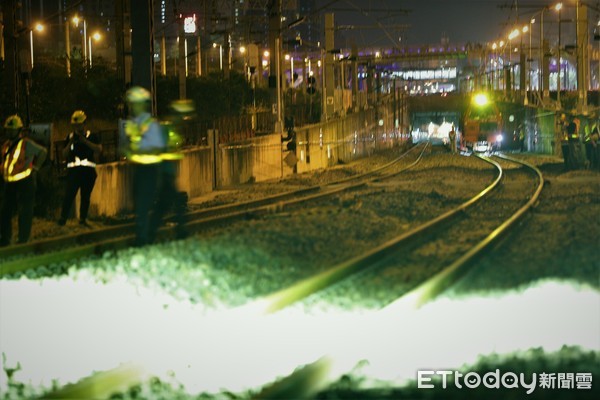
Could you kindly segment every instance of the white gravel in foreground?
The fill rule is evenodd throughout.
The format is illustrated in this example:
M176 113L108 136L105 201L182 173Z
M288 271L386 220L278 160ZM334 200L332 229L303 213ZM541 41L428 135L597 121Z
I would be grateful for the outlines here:
M116 368L122 363L132 363L141 367L145 376L156 376L177 388L181 384L190 397L201 392L219 394L224 388L236 394L259 390L261 386L293 372L296 366L311 363L325 355L333 362L326 379L331 382L360 365L361 381L387 381L388 385L401 386L415 379L417 370L425 368L463 369L476 363L480 356L496 354L503 358L516 351L539 348L547 352L559 351L564 345L578 346L583 350L600 351L600 326L585 314L569 312L574 309L585 309L592 315L600 314L600 291L588 287L553 281L542 282L523 291L510 292L494 296L435 301L416 312L399 311L393 305L381 311L359 314L345 313L308 315L285 311L269 317L251 313L248 308L208 312L200 306L176 300L164 292L140 288L123 279L102 285L82 274L78 280L0 281L0 335L7 366L13 367L18 360L22 368L14 378L33 386L48 388L55 378L60 385L75 381L96 371ZM6 390L7 380L3 376L0 387Z

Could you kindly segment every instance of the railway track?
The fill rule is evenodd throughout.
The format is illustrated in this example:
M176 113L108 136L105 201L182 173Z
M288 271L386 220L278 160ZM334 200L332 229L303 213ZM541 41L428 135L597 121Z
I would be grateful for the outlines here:
M219 206L191 212L186 214L186 228L191 233L207 228L283 210L307 202L325 198L340 193L357 189L372 180L388 179L416 165L429 147L429 142L412 147L390 162L368 172L325 184L286 192L255 200ZM131 247L134 243L134 223L129 223L71 235L66 235L0 249L0 277L12 273L26 270L49 264L102 254L106 252ZM175 237L174 227L164 226L158 232L158 240L168 240ZM406 165L400 165L401 161L414 154L417 159Z
M354 291L374 283L367 281L381 272L382 264L390 268L399 268L397 260L407 256L405 247L410 246L412 251L436 240L452 228L444 224L453 221L456 225L472 224L474 220L486 213L486 209L480 200L493 198L492 192L497 189L507 173L498 162L488 158L480 157L485 161L493 165L497 170L497 175L493 182L470 200L423 224L386 242L366 254L350 259L328 270L261 299L251 306L265 313L275 313L311 297L317 297L337 286L346 285ZM386 305L380 310L391 311L396 315L415 310L439 296L456 283L476 265L475 260L491 251L494 245L516 227L518 222L537 202L544 183L543 176L539 170L525 162L505 156L498 155L503 161L521 165L534 175L537 181L530 191L520 195L521 203L506 210L486 224L487 233L474 241L470 240L466 249L457 254L441 257L442 266L434 270L428 269L428 278L409 289L404 289L401 294L393 299L378 299ZM327 376L330 367L333 363L330 355L325 355L317 361L299 369L291 375L268 387L255 398L274 399L293 395L299 388L308 397L323 389L333 378ZM345 295L335 290L330 297ZM407 262L415 262L414 257ZM419 266L429 268L428 264ZM504 182L504 187L511 184Z
M534 173L538 181L532 192L527 194L528 200L520 207L509 212L504 211L494 219L482 219L491 214L496 214L496 208L504 207L504 204L481 205L478 211L475 207L482 199L490 199L493 192L501 183L506 173L498 162L486 157L479 158L495 167L497 172L495 179L485 188L469 200L422 224L389 240L366 253L343 262L325 271L257 301L266 313L276 312L310 296L320 292L360 272L364 272L371 267L380 265L394 255L398 255L394 260L407 257L405 246L410 246L412 251L435 240L445 240L444 236L457 237L458 233L448 233L449 228L458 231L469 229L467 225L478 224L485 224L482 230L486 232L482 240L470 240L456 256L456 260L449 261L450 256L444 256L441 260L437 260L439 264L448 266L432 272L432 277L424 281L418 288L406 294L406 298L418 298L415 304L419 306L434 298L468 271L471 262L489 250L490 246L507 233L515 224L537 201L543 186L543 177L538 169L524 162L501 155L501 159L524 166ZM456 224L449 227L450 221ZM472 213L470 218L468 213Z
M432 235L438 235L441 227L447 228L446 223L453 221L467 219L466 213L477 213L471 210L482 200L486 198L501 185L505 172L496 161L485 159L498 171L497 175L491 184L471 199L435 218L389 241L370 252L342 263L331 269L258 301L250 305L266 312L275 312L295 304L309 296L322 293L342 281L349 281L349 278L362 279L365 275L355 273L367 270L378 270L380 263L389 259L407 244L412 243L412 247L432 241ZM485 238L472 247L455 261L406 293L387 307L398 307L403 310L407 307L414 309L436 297L455 282L471 268L475 257L485 251L515 223L537 200L543 181L538 170L539 182L526 204L507 218ZM327 375L329 361L324 357L315 363L304 367L260 394L257 398L278 398L296 396L300 388L309 395L321 389L326 381L321 378ZM380 180L386 176L395 176L399 171L382 176L378 176L369 181ZM337 188L330 190L332 194L338 194ZM273 208L273 202L262 207ZM364 182L352 183L362 187ZM305 201L300 199L291 199L292 202ZM345 184L339 184L340 188L346 188ZM315 384L309 382L321 382Z

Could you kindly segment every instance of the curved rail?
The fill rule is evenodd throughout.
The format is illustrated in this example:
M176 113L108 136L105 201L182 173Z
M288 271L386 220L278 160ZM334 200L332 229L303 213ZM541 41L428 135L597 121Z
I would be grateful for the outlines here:
M514 163L520 164L531 169L537 176L539 180L537 187L530 199L512 215L482 240L459 258L441 271L387 307L404 307L408 306L417 308L437 297L461 278L472 268L474 260L478 257L482 256L497 240L508 232L521 217L535 205L543 188L544 180L541 171L537 168L525 162L503 155L496 156Z
M396 237L364 254L355 257L318 274L303 280L287 288L283 289L257 301L253 307L258 307L266 313L272 313L280 310L304 298L338 282L359 271L383 259L396 250L398 246L425 234L442 223L447 221L479 201L497 187L503 176L502 168L498 163L486 157L478 156L482 160L489 163L495 167L498 173L493 182L469 200L437 217L419 226Z
M503 235L507 233L521 217L535 205L543 188L543 177L539 169L525 162L499 154L500 158L523 165L533 170L538 177L539 182L532 196L527 202L482 240L449 266L401 297L393 303L383 308L386 312L392 310L401 312L418 309L422 305L436 297L449 287L458 281L474 265L472 261L482 254ZM304 392L314 395L320 390L327 386L326 381L331 382L334 378L331 366L334 362L335 356L331 355L324 355L316 361L308 365L277 382L271 385L253 398L262 400L279 398L292 395L294 387L303 387ZM267 305L266 310L272 312L282 308L283 302L287 297L283 291L267 300L272 300ZM319 376L306 378L304 370L317 371ZM501 170L499 164L481 156L477 156L494 164ZM499 182L500 175L493 185ZM488 194L492 188L486 188ZM293 295L293 292L288 292L287 295ZM295 385L290 387L290 382ZM472 202L475 198L468 202Z

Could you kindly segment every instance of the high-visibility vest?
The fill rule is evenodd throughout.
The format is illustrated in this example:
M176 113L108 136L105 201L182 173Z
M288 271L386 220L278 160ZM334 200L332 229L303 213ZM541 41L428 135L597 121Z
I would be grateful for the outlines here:
M163 160L170 161L179 160L183 159L183 153L182 155L181 150L183 139L177 132L171 124L164 123L160 126L163 130L163 134L165 137L166 147L166 151L160 155Z
M590 130L589 126L586 126L584 136L584 141L587 142L591 141L591 131L593 131L596 127L595 123Z
M96 167L96 163L92 160L86 159L88 158L81 159L77 156L76 155L74 161L68 162L67 164L67 168L79 167L81 166L86 167L90 167L94 168ZM88 130L87 130L85 134L86 139L90 137L92 131ZM70 148L72 152L74 149L74 143L72 143ZM72 132L72 136L73 135L77 134L74 132Z
M2 150L3 170L3 176L5 181L10 182L15 182L26 178L31 175L33 168L32 162L26 165L25 162L26 139L21 138L15 146L11 146L10 142L5 143Z
M155 122L154 118L150 117L138 124L129 120L125 123L125 133L129 137L131 153L127 156L132 162L140 164L151 164L160 163L162 160L161 156L157 154L150 154L140 153L140 148L141 140L148 130L151 124Z

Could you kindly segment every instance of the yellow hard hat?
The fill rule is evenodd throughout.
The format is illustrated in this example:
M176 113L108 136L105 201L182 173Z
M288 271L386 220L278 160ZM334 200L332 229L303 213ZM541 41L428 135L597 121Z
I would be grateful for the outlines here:
M177 100L173 101L170 105L173 110L178 113L191 113L195 111L195 108L193 100L189 100L185 99L187 100Z
M17 114L10 116L6 119L4 126L4 128L11 129L20 129L24 126L21 119Z
M85 122L87 118L87 117L84 111L80 110L78 110L74 112L71 117L71 124L81 124Z
M126 100L131 103L137 103L150 101L151 95L149 91L142 87L137 86L129 89L126 93Z

